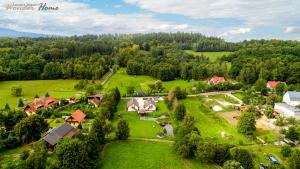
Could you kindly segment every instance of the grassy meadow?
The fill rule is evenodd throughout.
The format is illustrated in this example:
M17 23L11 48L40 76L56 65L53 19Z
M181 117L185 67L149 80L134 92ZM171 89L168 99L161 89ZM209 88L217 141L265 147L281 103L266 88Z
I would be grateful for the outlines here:
M31 102L32 100L37 93L40 97L43 97L47 91L51 96L53 96L57 98L68 98L72 96L74 96L79 92L74 89L74 86L77 82L77 80L32 80L30 81L4 81L0 82L0 107L5 107L3 106L7 103L12 107L17 107L19 98L26 99L27 99ZM15 97L11 95L11 87L13 86L21 86L22 88L22 96L20 97Z
M191 54L196 56L203 55L209 58L210 60L210 61L214 62L217 58L222 57L222 56L231 54L233 52L196 52L192 50L185 50L186 53Z
M136 169L183 169L181 168L190 169L209 169L216 168L215 166L201 163L199 161L179 158L180 157L176 156L172 149L172 144L166 143L155 142L137 141L128 141L124 142L114 142L109 144L105 146L103 153L103 161L102 168L105 169L133 168Z
M136 91L139 90L143 90L145 93L148 89L148 85L147 84L151 83L155 83L158 79L149 76L141 75L128 75L125 68L120 68L108 81L103 87L104 87L103 92L107 92L111 89L117 87L118 87L121 93L121 95L125 95L127 92L127 87L132 86L134 87ZM178 80L172 80L174 81L169 81L163 82L163 86L166 88L163 90L165 91L161 92L167 94L170 89L175 89L178 85L182 88L187 90L187 92L190 92L193 86L193 83L197 83L197 81L191 80L192 81Z

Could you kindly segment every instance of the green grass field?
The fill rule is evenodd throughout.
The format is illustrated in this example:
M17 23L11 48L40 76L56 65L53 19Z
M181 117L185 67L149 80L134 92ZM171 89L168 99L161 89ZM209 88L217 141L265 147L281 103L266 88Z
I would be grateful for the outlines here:
M241 134L238 133L236 129L231 125L216 112L212 112L208 106L203 99L201 99L198 97L194 97L192 98L188 98L184 100L180 101L185 104L187 111L187 113L193 115L196 121L196 127L200 130L202 137L216 140L217 141L223 143L223 142L227 143L236 144L241 140L245 143L251 143L251 141L249 140ZM225 132L227 134L232 136L232 138L222 138L221 133L221 132Z
M157 79L149 76L139 75L140 76L132 75L128 75L125 68L120 68L108 81L104 86L103 92L107 92L113 88L118 87L121 93L121 95L123 95L127 93L127 87L132 85L135 89L135 91L142 89L145 93L148 89L148 85L146 84L153 83L159 79ZM170 89L175 89L178 85L182 88L187 90L187 92L191 92L191 91L193 84L198 82L193 80L189 81L179 80L175 80L171 81L163 82L163 87L165 87L165 91L161 92L167 94Z
M128 169L183 169L181 168L188 169L207 169L216 168L215 166L206 164L201 164L200 162L193 160L183 159L176 156L172 149L172 145L167 143L154 142L136 141L129 141L125 142L114 142L109 144L105 146L103 153L103 160L102 169L117 169L121 168Z
M21 160L19 158L21 153L25 150L29 150L31 149L31 145L25 145L23 146L9 150L2 152L0 152L0 168L6 165L9 165L9 163L17 163Z
M30 100L31 102L36 94L37 94L41 97L45 97L44 96L47 91L51 96L53 96L57 98L68 98L75 95L75 94L79 92L74 89L74 85L76 84L77 80L35 80L31 81L6 81L0 82L0 107L2 107L7 103L12 107L16 107L18 103L19 98L26 99ZM20 97L15 97L11 95L11 87L17 85L18 85L22 87L22 96Z
M162 130L161 126L157 125L154 121L146 121L140 120L140 118L137 112L127 112L126 109L127 102L128 100L123 99L119 102L118 107L118 111L116 114L116 121L115 119L114 124L116 127L118 120L117 115L120 114L121 114L122 118L126 120L129 124L130 130L130 137L149 138L157 138L156 136L158 132L161 132Z
M197 52L190 50L186 50L185 49L186 53L191 54L196 56L203 55L209 58L210 60L210 61L214 62L216 59L225 55L228 55L233 52Z
M244 97L244 93L242 92L236 92L231 94L233 94L233 95L242 100Z

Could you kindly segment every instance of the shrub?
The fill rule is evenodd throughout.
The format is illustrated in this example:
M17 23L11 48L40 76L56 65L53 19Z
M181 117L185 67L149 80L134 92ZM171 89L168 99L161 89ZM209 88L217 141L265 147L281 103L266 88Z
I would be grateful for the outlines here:
M281 153L283 157L290 157L292 153L292 150L290 146L289 145L285 145L281 147Z
M22 88L19 86L13 86L11 89L11 95L16 96L14 97L18 97L22 95Z

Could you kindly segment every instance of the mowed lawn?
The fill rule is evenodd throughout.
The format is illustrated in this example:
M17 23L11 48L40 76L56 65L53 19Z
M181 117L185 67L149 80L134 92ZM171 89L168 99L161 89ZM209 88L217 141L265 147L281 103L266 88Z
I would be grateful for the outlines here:
M103 92L107 92L112 89L116 87L118 87L121 93L121 95L123 95L127 94L127 87L131 86L135 88L135 91L142 90L145 92L149 91L148 90L148 84L151 83L155 83L158 79L149 76L141 75L128 75L125 68L120 68L108 81L104 86ZM178 86L182 88L187 90L187 92L191 92L194 83L196 83L199 81L190 80L192 81L178 80L172 80L174 81L169 81L163 82L163 87L165 87L164 91L161 92L167 94L170 89L174 89Z
M192 115L195 119L196 123L196 127L200 130L202 137L215 140L221 143L225 143L238 144L240 140L244 143L250 143L251 141L241 134L238 133L236 128L228 123L227 121L216 112L211 111L209 108L210 105L202 99L198 97L191 97L180 101L185 104L187 111L187 113ZM232 136L232 138L222 138L221 133L224 132L228 135Z
M162 130L161 126L160 126L153 121L150 121L140 120L140 117L138 113L136 112L127 112L126 109L127 102L130 100L124 99L123 99L119 102L118 107L118 112L116 113L116 117L114 121L114 125L117 126L118 118L118 114L120 114L122 118L123 119L127 120L128 124L129 122L130 133L130 137L141 138L157 138L156 136L158 132L161 132Z
M166 143L157 142L135 141L126 141L124 142L114 142L109 144L105 146L103 153L103 163L101 168L106 169L122 169L120 168L127 169L209 169L216 168L214 165L203 164L198 161L194 160L183 159L176 156L172 148L172 144Z
M31 80L29 81L4 81L0 82L0 105L1 109L7 102L11 107L17 107L19 98L26 99L30 100L31 102L36 94L37 94L41 97L45 97L44 96L47 91L51 96L53 96L57 98L68 98L72 96L74 96L79 92L74 89L74 86L77 82L77 80ZM13 86L21 86L22 88L22 96L20 97L15 97L11 95L11 87Z
M186 50L185 49L186 53L191 54L197 56L203 55L209 58L210 60L210 61L214 62L216 59L221 57L225 55L225 56L230 54L233 52L197 52L190 50Z

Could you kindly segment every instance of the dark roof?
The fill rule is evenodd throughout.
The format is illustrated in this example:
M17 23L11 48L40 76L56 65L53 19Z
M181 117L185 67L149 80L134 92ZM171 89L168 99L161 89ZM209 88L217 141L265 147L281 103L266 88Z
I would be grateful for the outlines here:
M76 129L67 123L63 123L63 124L49 131L47 135L43 138L41 139L47 142L51 145L54 146L57 142L58 144L58 141L69 133L72 132L74 132Z
M144 107L148 107L146 106L153 104L151 105L155 105L155 102L151 99L149 100L144 101Z
M103 94L95 94L97 95L91 95L87 97L89 98L98 98L103 99Z
M131 106L133 104L137 106L138 108L139 106L139 104L137 100L135 99L130 99L132 100L128 101L127 106L127 108Z

